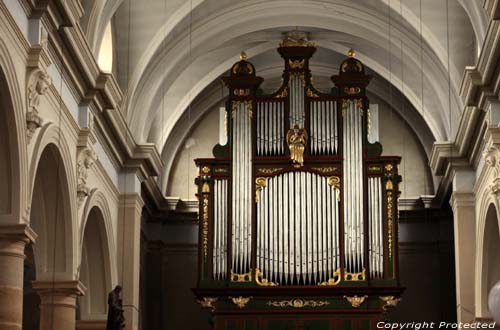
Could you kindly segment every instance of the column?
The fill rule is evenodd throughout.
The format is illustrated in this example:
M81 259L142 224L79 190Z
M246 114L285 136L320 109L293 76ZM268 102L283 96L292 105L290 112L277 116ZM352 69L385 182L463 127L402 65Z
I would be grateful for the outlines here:
M470 170L455 170L453 178L453 190L450 202L453 211L454 221L455 270L456 278L457 322L470 322L474 321L475 315L475 276L474 272L475 266L476 239L475 235L476 231L475 216L475 199L472 191L475 180L474 172Z
M15 225L8 225L0 226L0 328L5 330L22 329L23 291L23 282L24 260L25 257L24 250L27 243L35 241L36 235L27 224L17 224Z
M84 295L86 289L80 281L33 281L33 289L38 292L41 300L40 311L40 330L51 330L55 329L68 330L73 330L76 326L76 300L78 295Z
M140 267L140 245L141 237L140 233L142 208L144 204L142 199L139 193L128 193L120 195L120 202L118 222L118 272L119 282L123 288L122 294L125 320L125 330L137 330L139 327L139 289Z

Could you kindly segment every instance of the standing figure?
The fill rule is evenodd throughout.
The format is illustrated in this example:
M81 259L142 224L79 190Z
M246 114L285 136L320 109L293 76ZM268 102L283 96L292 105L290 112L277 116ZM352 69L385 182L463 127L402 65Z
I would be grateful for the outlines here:
M304 160L303 156L304 154L305 146L307 142L307 133L304 128L300 128L296 123L293 128L288 131L287 136L287 142L290 150L290 154L294 167L298 168L303 166Z
M122 330L125 326L125 319L123 314L122 299L121 292L122 294L122 287L118 285L108 294L108 314L106 330Z

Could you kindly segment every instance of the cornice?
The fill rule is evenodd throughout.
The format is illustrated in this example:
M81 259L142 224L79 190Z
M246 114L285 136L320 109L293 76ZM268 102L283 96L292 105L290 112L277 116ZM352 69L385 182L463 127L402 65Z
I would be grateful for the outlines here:
M15 35L21 40L20 44L24 46L29 67L42 66L45 70L50 64L51 60L63 74L65 80L74 98L79 105L87 105L93 113L100 130L100 142L106 150L112 151L110 156L117 165L122 168L137 168L139 178L144 181L151 176L157 176L161 168L162 164L160 155L153 144L137 144L129 130L125 120L120 110L123 95L115 78L112 74L102 72L99 67L85 36L79 24L79 20L84 12L79 0L56 1L40 0L22 0L21 4L28 17L32 19L40 18L49 34L49 54L40 46L31 47L10 15L4 15L9 19ZM76 133L80 129L76 122L73 124ZM0 6L4 8L4 4L0 2ZM53 93L58 92L51 87ZM4 12L8 13L6 7Z
M496 19L500 19L500 1L498 0L484 0L483 7L490 18L496 20Z

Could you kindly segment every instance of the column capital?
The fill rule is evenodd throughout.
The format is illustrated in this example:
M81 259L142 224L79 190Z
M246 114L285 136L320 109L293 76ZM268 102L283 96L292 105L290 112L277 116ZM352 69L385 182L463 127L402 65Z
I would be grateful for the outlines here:
M456 212L456 208L461 207L474 207L475 203L475 197L473 193L471 192L453 192L450 199L450 204L453 210L453 212Z
M86 292L86 288L81 281L77 280L72 281L33 281L32 284L33 289L37 291L40 296L57 294L64 295L68 295L83 296Z
M23 241L27 244L28 243L33 243L36 241L37 235L31 228L28 224L10 224L8 225L0 225L0 239L4 239L13 240Z

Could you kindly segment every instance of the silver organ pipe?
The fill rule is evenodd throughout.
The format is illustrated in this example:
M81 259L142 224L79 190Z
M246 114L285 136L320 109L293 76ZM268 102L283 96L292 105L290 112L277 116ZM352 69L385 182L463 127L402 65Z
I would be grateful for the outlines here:
M345 202L344 209L344 235L346 271L350 273L359 273L363 271L364 267L364 249L363 245L364 235L363 180L362 127L362 109L358 108L354 101L348 101L347 107L343 111L343 146L344 154L343 171L344 183L343 185Z
M232 245L233 249L232 254L232 272L240 274L250 272L252 226L251 222L252 214L252 197L251 192L253 188L252 179L252 165L251 160L252 156L251 141L251 117L252 113L251 104L241 101L233 111L233 134L232 132L233 144L232 187Z
M290 127L294 128L294 125L298 125L300 127L304 127L305 114L304 105L304 99L305 91L304 87L303 76L296 74L292 74L290 78L290 106L289 119Z
M257 266L268 280L283 285L316 285L320 282L333 278L336 270L340 267L339 238L338 228L339 214L339 208L336 187L328 185L328 178L309 172L300 171L284 173L267 179L267 186L259 192L259 201L257 205Z
M274 102L257 102L257 156L276 156L283 155L285 148L285 137L283 116L284 114L284 101L278 101Z
M337 121L336 101L310 101L310 121L311 153L313 155L333 155L337 154L338 146Z
M226 279L227 275L227 269L226 265L227 255L227 197L227 180L216 179L214 182L214 229L213 252L213 278L216 280Z
M382 194L382 181L381 177L370 177L368 180L368 188L369 213L368 217L369 221L369 249L370 271L370 277L374 279L379 279L383 278L383 227Z

